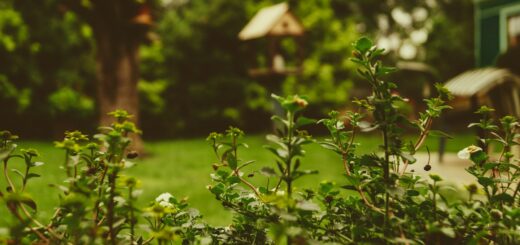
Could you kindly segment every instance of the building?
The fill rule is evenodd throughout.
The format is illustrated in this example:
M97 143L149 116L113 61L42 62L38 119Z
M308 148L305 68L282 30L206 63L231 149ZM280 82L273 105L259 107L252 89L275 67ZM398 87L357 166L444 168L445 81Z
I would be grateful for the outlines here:
M476 69L465 72L449 80L444 86L457 97L455 101L462 102L466 101L470 110L474 111L481 105L487 105L495 108L497 118L506 115L513 115L520 118L520 62L517 62L520 58L520 0L475 0L475 47ZM498 61L500 67L496 67Z
M494 65L499 54L506 52L511 46L520 45L520 0L475 0L475 44L476 66L481 67L490 66Z

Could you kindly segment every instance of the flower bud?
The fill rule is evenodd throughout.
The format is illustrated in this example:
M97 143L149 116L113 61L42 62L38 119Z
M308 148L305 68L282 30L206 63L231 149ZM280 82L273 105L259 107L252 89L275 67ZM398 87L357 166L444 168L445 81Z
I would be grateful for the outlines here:
M325 202L330 203L333 201L333 196L329 195L325 197Z
M308 104L309 103L305 100L300 98L296 98L295 101L296 104L301 108L305 108Z
M467 189L469 193L473 195L477 193L478 189L477 185L473 183L471 184L467 186L466 185L466 189Z
M362 57L361 53L359 51L355 50L353 51L352 52L352 56L353 56L358 59L361 59Z

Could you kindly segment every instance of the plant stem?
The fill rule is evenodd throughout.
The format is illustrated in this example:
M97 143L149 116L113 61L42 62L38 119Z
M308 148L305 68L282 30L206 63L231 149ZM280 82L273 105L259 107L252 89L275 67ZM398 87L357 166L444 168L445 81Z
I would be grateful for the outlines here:
M129 187L129 197L130 215L130 244L134 244L135 230L134 226L135 226L134 222L135 216L134 216L133 197L132 195L133 189L132 187Z
M292 195L292 179L291 175L292 155L292 139L294 127L294 114L290 112L288 112L288 119L289 123L288 128L288 141L287 145L288 153L288 157L286 161L287 172L286 176L287 190L287 195L290 199Z
M388 192L390 179L389 181L389 173L390 169L389 156L388 134L386 124L385 126L384 124L383 131L384 148L385 154L384 171L385 193L385 215L384 219L385 229L385 233L388 232L389 224L389 217L390 213L389 204L389 194ZM384 111L384 121L386 121L386 115Z
M9 176L8 171L8 162L7 158L5 159L4 160L4 177L5 177L8 184L11 189L11 192L16 192L15 186L14 185L12 181Z
M110 242L112 245L116 245L116 235L114 227L115 209L114 211L115 202L114 204L115 192L117 175L117 171L113 168L112 172L109 177L110 192L107 207L107 221L109 229Z

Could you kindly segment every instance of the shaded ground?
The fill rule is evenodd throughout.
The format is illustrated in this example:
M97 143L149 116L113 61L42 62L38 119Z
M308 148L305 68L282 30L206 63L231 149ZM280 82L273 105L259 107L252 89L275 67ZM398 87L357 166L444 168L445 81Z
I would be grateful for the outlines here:
M443 162L439 162L438 155L431 155L430 159L431 171L425 171L424 167L428 161L428 154L423 152L415 154L417 161L415 164L409 166L407 170L414 170L415 173L421 176L426 177L430 174L436 174L442 177L444 181L449 182L458 186L468 185L468 184L477 182L475 177L468 173L464 170L471 165L473 163L469 160L459 159L455 153L448 153L444 155Z

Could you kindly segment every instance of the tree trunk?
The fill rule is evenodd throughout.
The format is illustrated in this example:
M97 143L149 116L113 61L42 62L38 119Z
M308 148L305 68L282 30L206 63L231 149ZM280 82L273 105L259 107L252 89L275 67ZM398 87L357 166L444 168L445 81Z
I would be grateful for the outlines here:
M91 25L94 31L97 48L97 76L98 88L97 92L99 109L100 116L99 121L100 125L110 125L114 119L106 114L117 109L123 109L132 114L134 123L139 124L139 100L137 86L140 77L139 68L139 46L143 38L145 31L144 27L136 25L130 21L135 11L127 6L124 6L125 1L114 1L98 0L93 13ZM143 145L141 137L135 134L132 138L132 145L129 147L139 152L143 152Z

